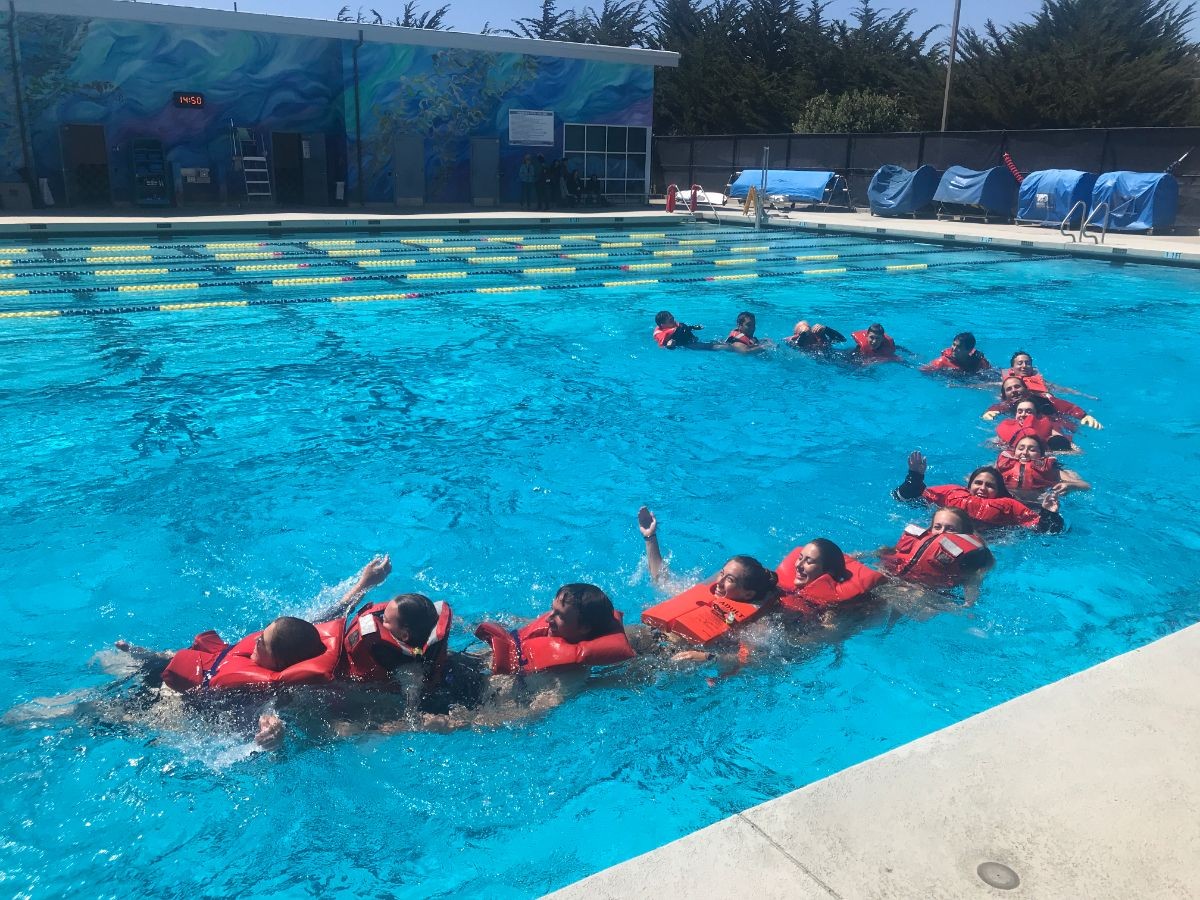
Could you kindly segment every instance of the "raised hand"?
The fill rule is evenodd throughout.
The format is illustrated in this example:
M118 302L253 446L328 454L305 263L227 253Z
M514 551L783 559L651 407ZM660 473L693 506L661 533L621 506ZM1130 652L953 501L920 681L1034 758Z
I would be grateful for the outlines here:
M638 528L644 538L648 540L656 535L657 523L655 516L646 506L642 506L638 511Z
M908 455L908 470L923 476L927 469L927 460L919 451L915 450Z

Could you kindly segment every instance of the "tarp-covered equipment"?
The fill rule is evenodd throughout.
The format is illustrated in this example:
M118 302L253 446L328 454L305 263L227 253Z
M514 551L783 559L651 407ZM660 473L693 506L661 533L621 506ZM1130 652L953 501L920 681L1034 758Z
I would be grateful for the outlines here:
M1074 211L1069 227L1077 228L1087 213L1097 176L1093 173L1067 169L1051 169L1030 172L1021 184L1019 192L1017 221L1021 223L1035 223L1048 227L1058 227L1080 200L1085 206Z
M767 182L764 194L769 197L781 196L790 201L805 201L813 203L821 202L825 199L826 191L835 179L835 173L831 171L766 170ZM748 169L743 171L737 179L730 184L728 194L730 198L744 199L750 187L761 189L763 170Z
M1110 208L1108 230L1138 232L1169 228L1174 224L1178 208L1178 184L1173 175L1166 173L1145 173L1120 171L1101 174L1095 182L1091 200L1093 209L1106 202ZM1101 223L1101 216L1092 221L1098 228Z
M980 171L952 165L943 175L933 199L944 206L941 211L952 213L960 212L967 215L995 215L1005 217L1011 216L1015 205L1017 190L1017 184L1010 171L1003 165Z
M923 165L912 171L896 165L883 165L874 175L868 187L869 206L872 213L879 216L896 216L914 214L928 207L932 202L942 174L930 165Z

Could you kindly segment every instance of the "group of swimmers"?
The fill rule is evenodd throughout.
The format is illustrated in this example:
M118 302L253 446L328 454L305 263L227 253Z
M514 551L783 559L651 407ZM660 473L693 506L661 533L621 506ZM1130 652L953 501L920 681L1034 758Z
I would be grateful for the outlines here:
M383 602L363 602L366 593L386 580L392 568L388 556L372 559L339 602L309 620L286 616L230 644L211 631L198 635L189 647L172 653L144 650L121 640L116 647L137 661L144 684L198 702L223 694L273 695L300 685L352 688L372 701L356 705L339 693L339 734L365 730L435 729L504 721L537 712L561 700L595 669L644 659L713 661L724 676L735 672L754 655L747 627L759 619L833 628L840 614L888 589L949 592L971 606L994 559L983 535L990 529L1012 526L1053 533L1064 528L1058 500L1066 492L1090 487L1075 472L1062 466L1050 451L1073 451L1076 427L1102 425L1078 406L1058 398L1025 352L1018 351L1002 375L1000 397L982 416L996 423L998 458L970 473L965 485L925 485L927 463L921 452L910 453L906 478L893 492L898 499L927 502L935 508L927 526L908 525L893 546L880 548L874 569L827 538L816 538L791 550L773 570L746 554L730 557L717 575L643 611L640 625L626 625L601 587L580 583L565 584L556 592L549 611L518 629L487 621L473 629L482 651L454 651L448 646L453 619L450 606L420 593L403 593ZM659 347L757 352L769 344L755 336L755 316L743 311L724 342L700 343L691 327L665 311L657 314L654 338ZM995 375L970 333L961 333L924 371L981 381ZM853 333L851 355L864 362L900 361L899 346L880 324ZM801 321L783 343L796 350L824 354L847 339L833 327ZM654 513L642 506L637 517L651 580L660 587L669 584ZM281 716L274 709L258 717L255 741L264 748L278 747L286 734Z

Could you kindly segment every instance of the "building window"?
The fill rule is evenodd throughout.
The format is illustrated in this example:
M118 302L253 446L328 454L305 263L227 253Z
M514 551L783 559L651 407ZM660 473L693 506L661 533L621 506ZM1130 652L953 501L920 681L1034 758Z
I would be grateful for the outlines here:
M605 125L565 124L564 154L568 167L576 170L584 180L594 175L600 181L603 194L611 196L619 195L627 198L644 197L647 192L647 154L648 128Z

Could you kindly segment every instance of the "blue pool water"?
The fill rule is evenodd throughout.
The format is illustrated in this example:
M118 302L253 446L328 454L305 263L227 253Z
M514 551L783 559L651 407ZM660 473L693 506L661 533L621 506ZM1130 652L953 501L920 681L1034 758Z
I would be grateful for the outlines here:
M99 310L97 314L0 320L0 462L6 477L0 543L8 638L0 652L0 708L16 711L0 732L0 879L11 896L534 896L1196 621L1191 562L1200 544L1196 272L823 235L701 229L661 237L524 235L527 249L444 234L439 254L389 235L328 235L225 250L194 238L118 252L140 240L0 241L10 252L0 311ZM375 552L390 551L395 571L381 595L413 588L450 601L462 623L542 612L562 581L596 581L631 618L659 597L644 577L633 513L645 501L655 510L676 571L702 576L739 551L774 563L798 542L820 534L864 552L895 541L905 522L928 517L889 498L914 446L931 458L930 484L953 481L994 456L980 415L992 397L893 365L851 370L782 351L761 358L659 351L649 339L654 312L664 307L723 336L740 308L757 312L760 335L784 336L801 316L849 331L878 320L923 363L968 327L994 363L1026 348L1049 378L1103 398L1082 402L1107 428L1080 436L1086 453L1071 462L1096 489L1064 501L1067 534L999 536L996 566L975 609L915 608L869 617L835 641L780 637L760 666L710 687L702 669L660 674L648 684L600 684L539 720L492 730L340 740L296 733L280 754L250 754L241 734L28 718L33 698L104 688L112 681L93 661L117 637L173 648L210 626L233 638L285 613L309 614ZM375 293L420 293L413 299L355 303L302 302ZM218 301L259 305L154 312L162 304ZM192 287L121 292L114 285L196 284ZM354 281L270 284L280 277L350 278ZM265 260L216 259L223 251L271 255ZM369 258L415 261L387 268L356 265ZM236 271L236 265L295 265L304 269ZM99 269L167 269L147 274L97 275ZM380 254L328 256L338 246ZM706 282L739 271L759 278Z

